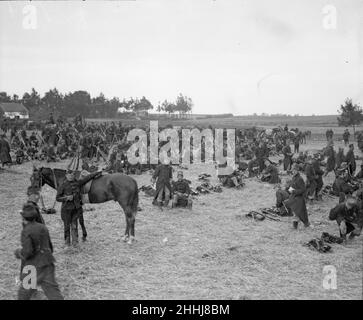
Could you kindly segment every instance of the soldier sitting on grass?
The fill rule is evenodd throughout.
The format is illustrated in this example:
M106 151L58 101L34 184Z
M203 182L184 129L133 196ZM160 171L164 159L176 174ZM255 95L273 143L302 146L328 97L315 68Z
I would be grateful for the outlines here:
M353 239L356 236L360 236L363 225L363 211L356 200L350 197L343 203L339 204L330 210L329 217L330 220L336 220L339 227L340 236L346 240L347 235L349 235L349 239Z

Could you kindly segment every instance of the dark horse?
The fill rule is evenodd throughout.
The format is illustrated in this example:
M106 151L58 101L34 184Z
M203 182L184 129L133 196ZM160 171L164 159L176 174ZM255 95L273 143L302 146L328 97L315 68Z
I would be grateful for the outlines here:
M89 203L102 203L113 200L119 203L124 212L126 220L126 228L123 240L131 244L135 238L135 219L138 206L138 189L137 182L132 178L126 175L119 173L114 173L112 174L105 174L96 179L92 180L90 188L88 193ZM46 184L55 189L56 189L64 182L66 170L47 168L42 167L34 170L33 175L36 180L40 181L40 186ZM84 224L83 217L82 215L80 218L80 223L83 233L84 239L87 234Z

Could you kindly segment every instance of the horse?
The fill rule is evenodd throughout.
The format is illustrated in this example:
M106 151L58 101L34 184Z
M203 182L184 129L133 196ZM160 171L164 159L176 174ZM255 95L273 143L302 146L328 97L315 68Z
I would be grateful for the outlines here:
M122 240L130 244L135 240L135 220L139 202L137 182L131 177L120 173L114 173L112 174L105 174L91 181L91 183L88 194L89 203L102 203L113 200L119 203L125 214L126 225L125 234ZM42 167L38 169L34 168L33 175L37 175L36 179L40 182L40 186L46 184L56 190L65 180L66 170ZM82 216L80 222L84 236L87 235ZM78 171L76 175L80 175Z

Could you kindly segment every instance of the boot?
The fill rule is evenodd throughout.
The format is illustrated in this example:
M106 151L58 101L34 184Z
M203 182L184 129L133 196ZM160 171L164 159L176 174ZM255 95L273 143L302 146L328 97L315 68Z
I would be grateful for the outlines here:
M168 207L169 201L170 200L165 200L164 203L164 207Z
M298 221L293 221L293 228L297 230L298 226Z

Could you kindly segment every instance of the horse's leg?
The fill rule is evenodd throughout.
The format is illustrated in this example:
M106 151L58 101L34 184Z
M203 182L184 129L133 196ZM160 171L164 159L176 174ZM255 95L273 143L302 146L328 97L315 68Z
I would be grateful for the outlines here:
M133 241L135 241L135 222L136 212L135 212L130 209L131 213L131 215L128 219L130 220L130 230L131 228L130 234L131 232L130 237L128 243L128 244L132 244Z
M125 233L122 239L125 242L129 240L130 227L129 220L127 213L127 210L121 206L121 203L120 205L123 209L125 216L126 227L125 228Z
M83 213L83 208L81 208L81 210L79 218L79 222L82 229L82 240L85 241L86 241L87 236L87 232L85 227Z

